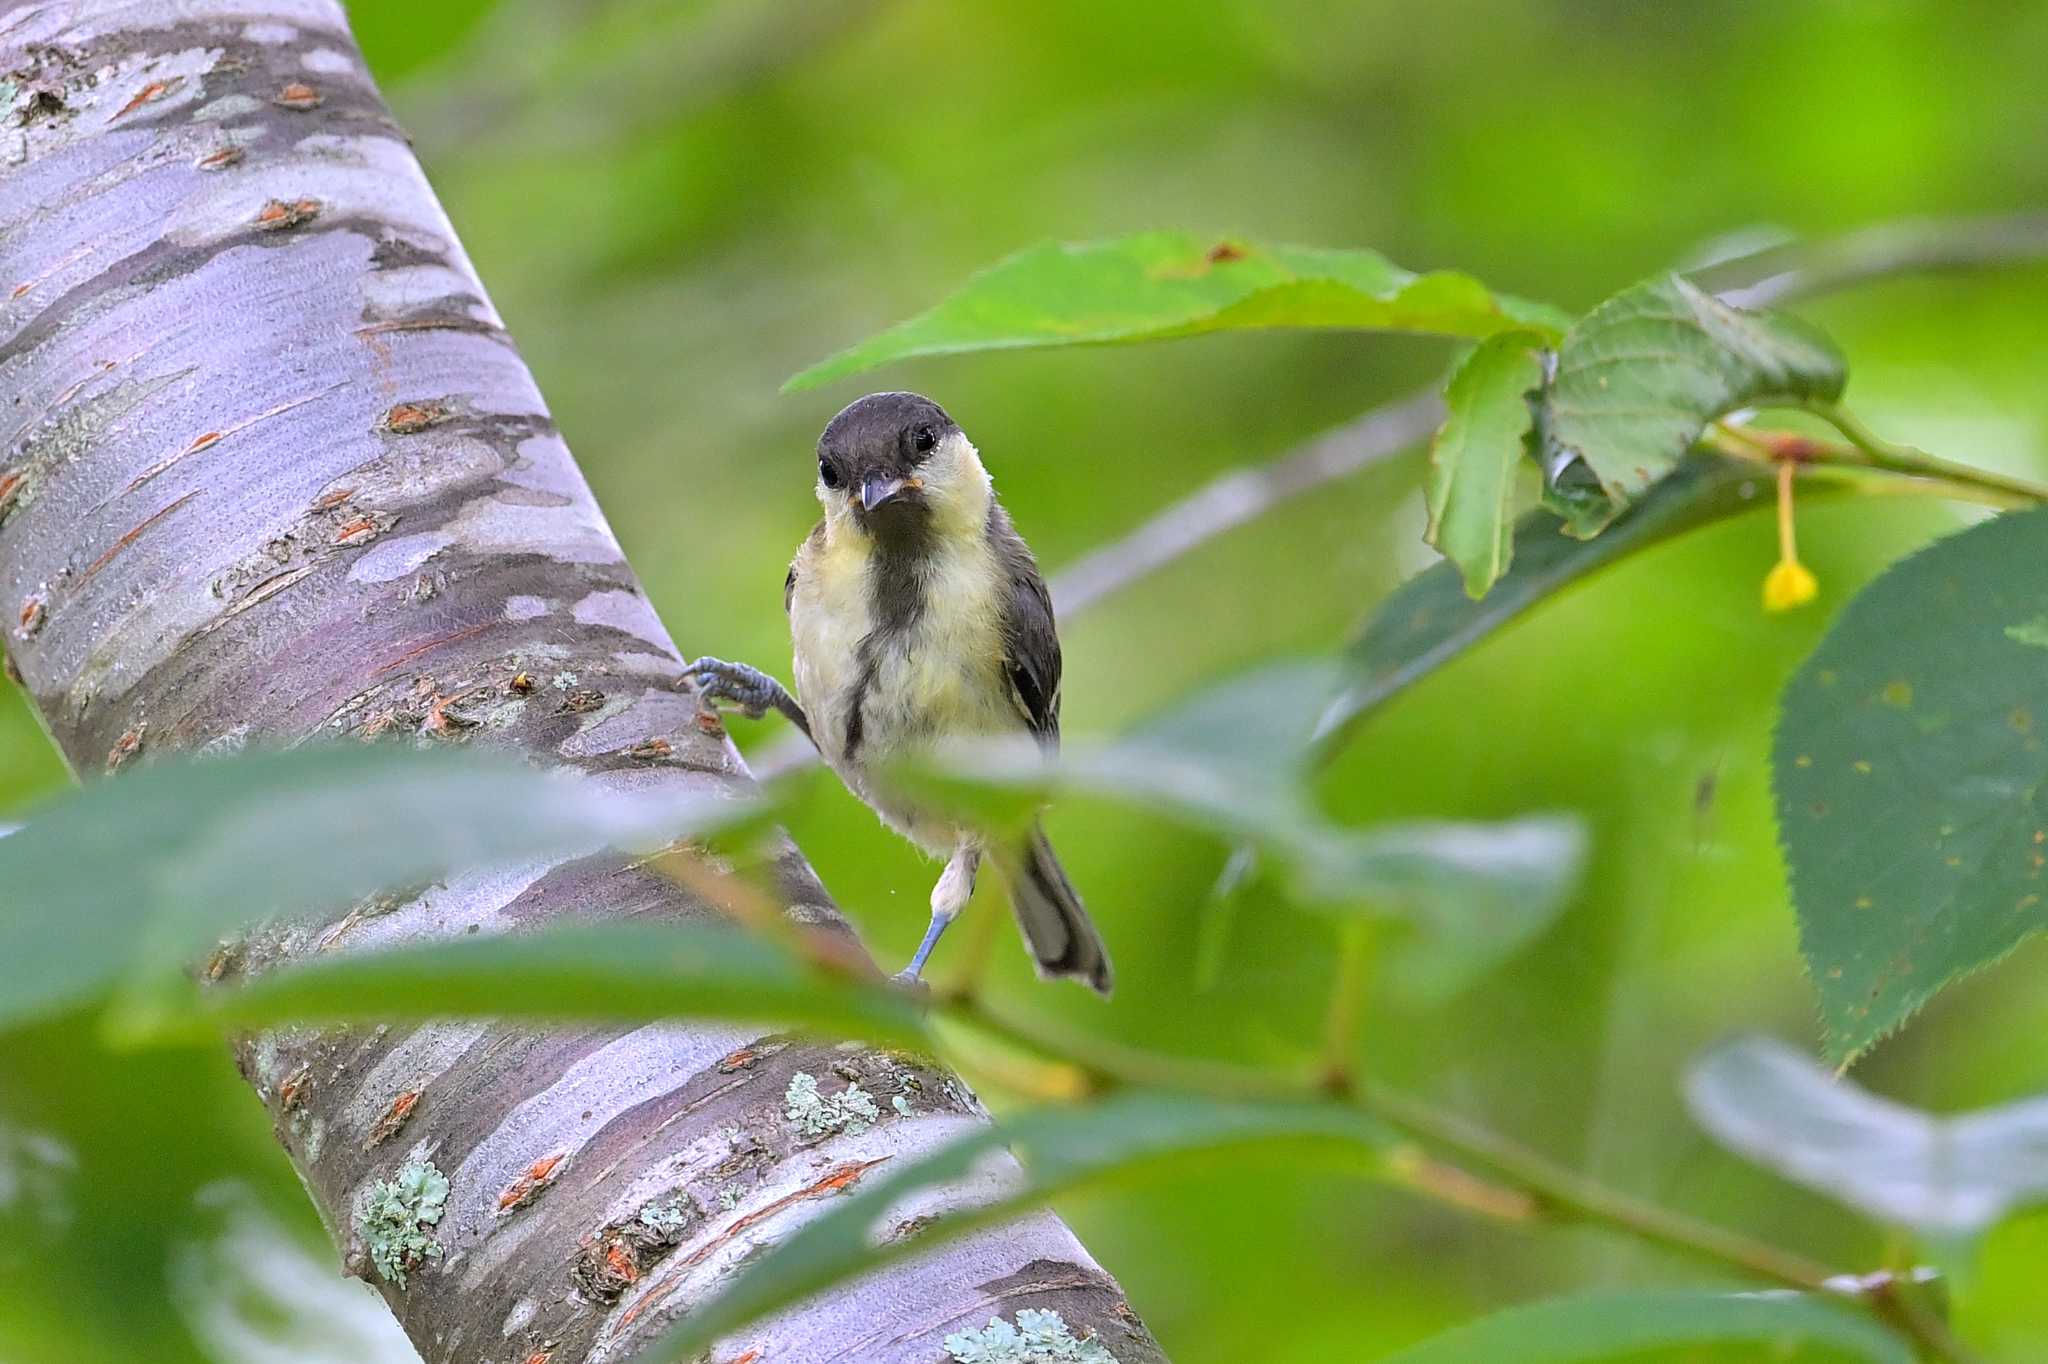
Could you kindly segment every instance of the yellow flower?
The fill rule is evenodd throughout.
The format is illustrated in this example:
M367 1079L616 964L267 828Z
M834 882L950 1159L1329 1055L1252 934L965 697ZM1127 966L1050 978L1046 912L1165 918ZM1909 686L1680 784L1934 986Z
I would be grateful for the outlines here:
M1762 600L1765 611L1780 612L1796 608L1813 600L1818 592L1817 578L1798 560L1794 533L1793 504L1794 462L1786 459L1778 466L1777 503L1780 559L1765 578L1762 589Z
M1812 601L1819 591L1816 576L1796 559L1781 559L1766 576L1762 589L1763 606L1767 611L1778 612L1793 609Z

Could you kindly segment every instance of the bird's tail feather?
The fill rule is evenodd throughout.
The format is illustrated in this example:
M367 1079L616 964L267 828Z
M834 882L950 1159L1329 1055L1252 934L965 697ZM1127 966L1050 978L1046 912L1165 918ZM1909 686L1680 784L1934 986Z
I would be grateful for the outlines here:
M1035 825L1025 840L1006 846L996 855L1022 935L1042 977L1075 977L1107 997L1112 987L1112 969L1104 943L1042 831Z

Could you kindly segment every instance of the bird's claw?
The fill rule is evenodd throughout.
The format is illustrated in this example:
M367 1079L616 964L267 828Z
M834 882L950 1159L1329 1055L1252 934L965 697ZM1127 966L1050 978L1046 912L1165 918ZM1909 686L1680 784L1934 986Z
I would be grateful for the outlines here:
M706 656L698 658L685 667L682 675L692 678L701 696L712 702L726 700L734 702L749 719L762 719L772 705L776 684L764 674L751 666Z

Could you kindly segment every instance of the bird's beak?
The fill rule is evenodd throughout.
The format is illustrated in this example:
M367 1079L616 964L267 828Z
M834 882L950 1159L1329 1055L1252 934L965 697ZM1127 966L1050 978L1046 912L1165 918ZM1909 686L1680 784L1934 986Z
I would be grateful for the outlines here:
M860 500L864 511L871 512L878 507L896 498L906 487L906 480L878 471L867 473L863 480L860 491Z

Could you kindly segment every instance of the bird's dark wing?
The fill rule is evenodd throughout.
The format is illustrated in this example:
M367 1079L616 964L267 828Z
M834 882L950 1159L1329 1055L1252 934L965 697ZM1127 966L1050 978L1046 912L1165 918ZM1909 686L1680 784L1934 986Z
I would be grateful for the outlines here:
M999 504L991 510L988 534L1007 584L1003 622L1005 669L1015 701L1032 734L1049 748L1058 745L1062 658L1049 594L1030 551Z
M822 540L825 523L821 520L800 547L796 556L792 561L785 579L784 590L784 602L786 617L790 612L798 577L798 565L817 542Z

